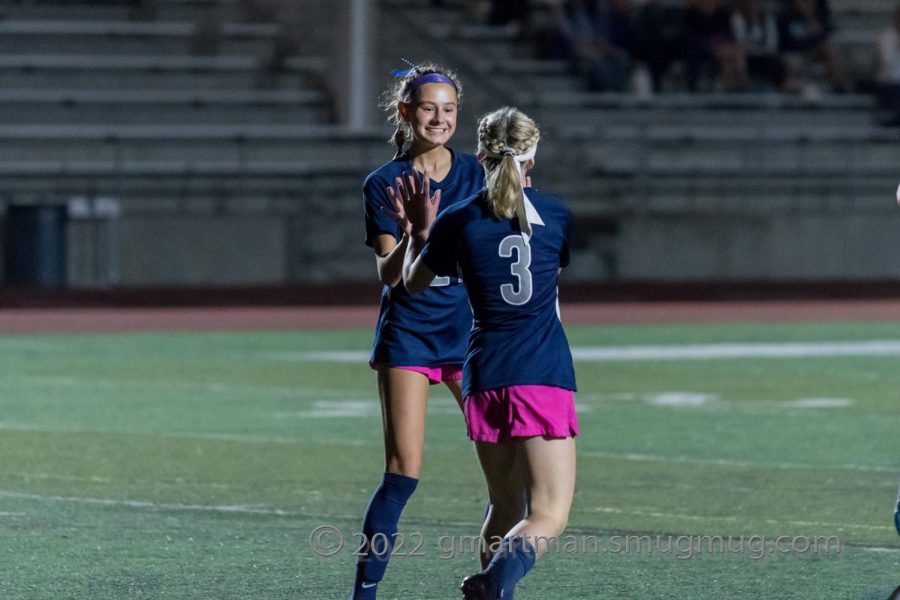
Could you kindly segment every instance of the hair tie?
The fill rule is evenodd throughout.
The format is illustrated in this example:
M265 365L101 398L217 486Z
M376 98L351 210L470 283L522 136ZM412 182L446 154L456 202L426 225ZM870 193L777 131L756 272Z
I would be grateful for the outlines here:
M417 67L418 66L405 58L400 59L407 64L411 68L407 69L392 70L390 75L397 76L406 76L412 74L416 71Z
M506 147L502 152L502 156L510 156L515 157L518 155L517 154L516 150L510 147Z

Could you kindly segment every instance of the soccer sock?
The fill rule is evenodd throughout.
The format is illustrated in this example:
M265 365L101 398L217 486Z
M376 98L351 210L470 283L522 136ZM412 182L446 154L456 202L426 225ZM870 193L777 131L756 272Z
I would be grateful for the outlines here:
M357 563L353 600L374 600L377 586L383 577L389 560L398 524L402 511L417 485L418 479L386 472L380 484L371 497L363 520L362 533L366 542Z
M514 589L516 585L534 565L536 558L535 548L523 538L517 537L504 539L501 550L497 552L484 572L489 576L496 586L500 593L500 598L512 598Z

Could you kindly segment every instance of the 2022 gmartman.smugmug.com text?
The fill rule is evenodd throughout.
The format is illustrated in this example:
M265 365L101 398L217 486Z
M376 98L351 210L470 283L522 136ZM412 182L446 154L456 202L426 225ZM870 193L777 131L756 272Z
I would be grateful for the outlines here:
M684 560L706 554L734 554L757 560L780 555L791 554L804 555L809 554L840 555L843 542L836 536L701 535L653 534L610 535L570 534L549 538L545 537L525 538L538 550L559 554L665 556ZM390 550L387 538L384 534L375 534L370 540L361 532L346 534L338 527L331 525L321 525L312 530L308 539L309 546L314 554L326 557L350 550L359 556L369 545L377 555L389 551L392 557L416 557L437 556L442 559L451 559L465 554L478 555L484 545L493 553L501 548L502 539L498 538L485 542L477 535L444 535L429 537L417 531L395 534L393 546Z

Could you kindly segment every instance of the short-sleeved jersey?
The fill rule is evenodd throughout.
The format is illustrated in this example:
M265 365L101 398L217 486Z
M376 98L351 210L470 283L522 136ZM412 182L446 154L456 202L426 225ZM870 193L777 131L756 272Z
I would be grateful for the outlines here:
M466 341L473 322L464 287L458 276L437 279L427 291L412 297L401 283L394 287L384 286L371 357L371 362L395 366L417 366L462 365L465 357ZM413 169L411 161L403 156L377 169L366 178L364 185L366 244L372 246L377 235L390 234L398 240L402 237L386 188L395 185L395 179L405 172L411 173ZM484 170L475 156L452 151L452 167L443 180L429 182L432 192L441 190L440 213L480 191L484 185Z
M449 209L437 218L421 253L423 262L437 275L461 275L467 290L475 321L469 339L464 369L463 394L516 385L550 385L572 390L576 389L571 353L558 313L558 271L569 263L569 242L572 220L571 211L559 200L529 187L525 192L538 217L529 219L532 223L532 235L526 244L516 219L498 219L493 216L483 192Z

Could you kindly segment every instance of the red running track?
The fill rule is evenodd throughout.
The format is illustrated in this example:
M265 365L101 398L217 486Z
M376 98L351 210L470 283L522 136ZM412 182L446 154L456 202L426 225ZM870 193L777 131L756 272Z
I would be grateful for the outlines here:
M0 334L83 333L242 330L281 330L373 328L377 315L377 306L367 307L332 307L150 308L10 309L0 310ZM564 323L570 325L702 323L812 321L900 321L900 300L832 300L810 301L789 300L784 301L698 302L663 302L579 303L563 304L561 310Z

